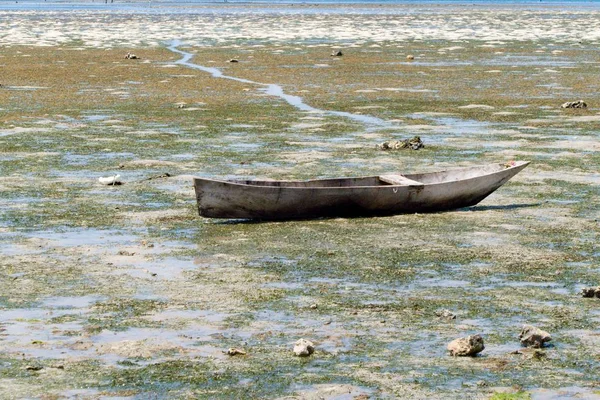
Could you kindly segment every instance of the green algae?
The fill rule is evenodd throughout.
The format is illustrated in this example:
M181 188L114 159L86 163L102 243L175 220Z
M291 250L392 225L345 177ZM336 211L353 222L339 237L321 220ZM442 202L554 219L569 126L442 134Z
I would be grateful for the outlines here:
M322 49L306 48L277 58L269 51L255 52L252 66L226 73L258 82L276 82L314 107L401 120L395 127L368 127L339 117L306 115L276 98L261 96L257 86L209 78L197 70L153 68L174 58L165 48L144 49L149 63L118 69L113 65L124 49L84 51L99 64L88 66L91 77L76 77L77 60L56 48L34 49L38 57L6 69L13 84L48 86L35 94L2 91L1 129L47 127L0 136L3 200L0 222L3 243L16 248L0 262L0 303L3 310L30 308L57 313L42 300L55 296L107 296L76 313L2 322L27 324L32 333L47 323L58 332L21 343L13 336L3 337L1 379L19 383L21 397L62 394L70 390L94 389L90 395L237 398L276 398L327 383L351 384L369 389L376 396L458 398L470 397L527 398L530 388L592 385L598 362L588 356L594 347L597 301L577 297L580 285L598 285L597 153L588 141L597 138L597 122L570 118L594 116L595 110L558 110L563 99L546 86L551 79L534 65L496 66L496 51L528 57L545 41L513 43L491 50L468 41L458 58L473 65L428 65L423 61L453 64L437 50L452 45L446 41L408 42L406 48L372 52L367 44L354 48L330 69L303 68L323 59ZM163 173L300 179L377 174L391 170L421 171L516 158L532 159L533 165L478 206L453 212L386 217L283 222L211 221L196 216L191 180L141 180ZM118 357L118 366L71 349L77 340L139 328L156 330L158 338L167 326L193 338L180 351L162 351L151 357ZM579 60L574 70L560 74L560 82L593 104L596 91L586 62L596 62L597 54L582 48L567 56ZM551 332L554 339L543 360L532 360L509 353L520 347L516 336L523 323L532 323ZM445 346L451 339L471 333L483 333L487 348L480 357L465 360L446 357ZM416 152L381 152L375 148L381 141L411 137L420 134L426 147ZM191 258L195 267L167 280L143 271L149 261L172 268ZM35 240L40 231L75 232L82 239L70 247ZM290 351L294 341L305 336L317 342L317 352L309 359L295 358ZM201 346L213 346L219 353L230 347L245 347L246 357L190 356ZM93 229L130 233L134 240L95 242L89 238ZM36 347L60 349L88 359L82 362L35 355ZM196 60L225 59L232 49L197 48ZM161 320L161 313L174 310L214 312L185 319ZM100 187L96 178L121 173L124 186ZM404 54L428 47L425 60L406 64ZM518 385L528 392L495 395L493 387ZM109 94L127 80L145 82L127 86L128 99ZM441 321L436 314L446 308L458 314L457 321ZM188 326L214 333L203 335L184 331ZM117 254L120 247L138 255L128 258ZM459 108L479 103L493 108ZM73 68L52 68L63 60ZM43 366L41 371L26 370L29 364ZM370 90L388 87L415 91ZM583 181L569 180L574 171ZM35 72L44 66L45 77Z

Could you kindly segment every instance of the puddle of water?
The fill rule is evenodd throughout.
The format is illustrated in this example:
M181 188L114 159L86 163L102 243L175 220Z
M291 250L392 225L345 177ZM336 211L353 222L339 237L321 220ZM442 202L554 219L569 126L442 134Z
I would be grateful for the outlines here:
M596 393L592 389L575 386L557 389L535 389L530 392L532 400L563 400L567 399L588 400L600 400L600 395Z
M40 249L32 249L22 245L11 243L3 243L0 249L0 255L5 256L27 255L38 254L42 253L46 250ZM11 276L19 276L14 274Z
M149 320L156 321L183 320L194 320L201 319L213 323L222 323L225 319L229 317L229 314L221 313L209 310L166 310L151 315L146 318Z
M71 297L66 296L64 297L52 297L45 299L43 303L43 307L47 308L56 309L88 309L91 305L104 299L103 297L97 296L87 295L89 296Z
M106 120L112 117L110 115L106 115L100 114L98 115L85 115L84 118L88 121L93 122Z
M183 272L195 270L199 267L193 260L185 260L169 257L163 259L150 261L135 259L130 259L127 257L122 257L113 259L113 265L134 266L134 268L121 268L113 271L113 274L127 274L135 277L144 278L153 277L167 279L174 279L180 277Z
M306 286L302 283L298 282L270 282L265 284L262 286L269 288L274 288L290 290L297 290L302 289Z
M262 83L226 75L217 68L207 67L190 62L194 54L178 49L182 42L177 41L172 41L168 49L182 56L180 60L175 61L176 64L210 73L213 77L227 79L243 83L263 86L260 90L270 96L279 97L290 105L301 111L320 114L337 116L350 119L368 125L372 125L380 127L390 127L390 123L382 119L366 115L356 114L346 112L325 110L315 108L305 103L301 97L285 93L283 89L280 85Z
M517 281L502 281L497 283L499 285L511 287L535 287L553 289L560 289L563 285L559 283L553 282L539 282Z
M84 229L64 232L42 231L32 232L29 237L49 240L53 246L65 247L92 246L114 244L126 245L134 243L139 238L131 234L127 234L116 230L111 230Z
M442 279L434 278L429 278L427 279L421 279L415 282L414 285L415 287L426 288L434 287L445 288L455 288L468 287L472 284L470 281L462 280Z

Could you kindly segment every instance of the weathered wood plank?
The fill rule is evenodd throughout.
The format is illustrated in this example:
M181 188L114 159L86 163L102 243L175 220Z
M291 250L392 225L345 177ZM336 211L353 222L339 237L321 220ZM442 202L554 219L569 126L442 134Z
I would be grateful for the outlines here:
M379 180L386 183L394 185L402 185L419 186L423 186L424 184L420 182L407 178L405 176L398 174L390 174L384 175L379 176Z

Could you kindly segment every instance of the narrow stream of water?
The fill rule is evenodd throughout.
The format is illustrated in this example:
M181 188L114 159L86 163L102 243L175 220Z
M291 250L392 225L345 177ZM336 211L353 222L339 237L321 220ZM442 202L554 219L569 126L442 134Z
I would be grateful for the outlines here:
M174 40L168 47L169 50L183 56L180 60L175 61L175 64L183 65L189 68L200 70L209 73L214 77L232 80L243 83L264 86L260 90L264 91L266 94L280 98L299 110L324 115L332 115L350 119L364 124L370 127L388 127L392 125L389 122L379 118L371 116L339 111L324 110L313 107L305 103L301 97L288 94L286 94L280 85L257 82L232 76L224 75L219 69L203 66L189 62L194 55L178 48L182 43L178 40Z

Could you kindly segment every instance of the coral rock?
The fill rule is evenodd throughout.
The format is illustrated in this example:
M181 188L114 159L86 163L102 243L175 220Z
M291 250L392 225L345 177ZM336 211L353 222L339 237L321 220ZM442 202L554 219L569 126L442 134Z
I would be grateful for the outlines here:
M580 101L568 102L566 102L561 105L561 108L576 108L580 109L587 108L587 104L582 100L578 100Z
M485 349L483 338L479 335L469 335L471 336L456 339L451 342L446 346L448 350L452 356L474 356L479 353Z
M305 339L300 339L295 343L293 351L295 355L301 357L305 357L309 356L314 353L314 344L311 342Z
M390 150L407 149L418 150L425 147L420 137L415 135L412 139L398 140L392 140L381 143L378 148L382 150Z
M519 335L519 338L522 345L526 347L539 348L543 347L545 343L551 341L551 336L549 333L535 327L531 325L524 325Z
M436 313L439 318L442 319L451 320L456 319L457 315L453 313L449 310L445 309Z
M226 353L227 355L232 356L240 355L244 355L248 354L244 350L236 348L229 348Z
M582 297L587 298L591 298L596 297L600 298L600 287L590 287L588 288L583 288L581 292Z

